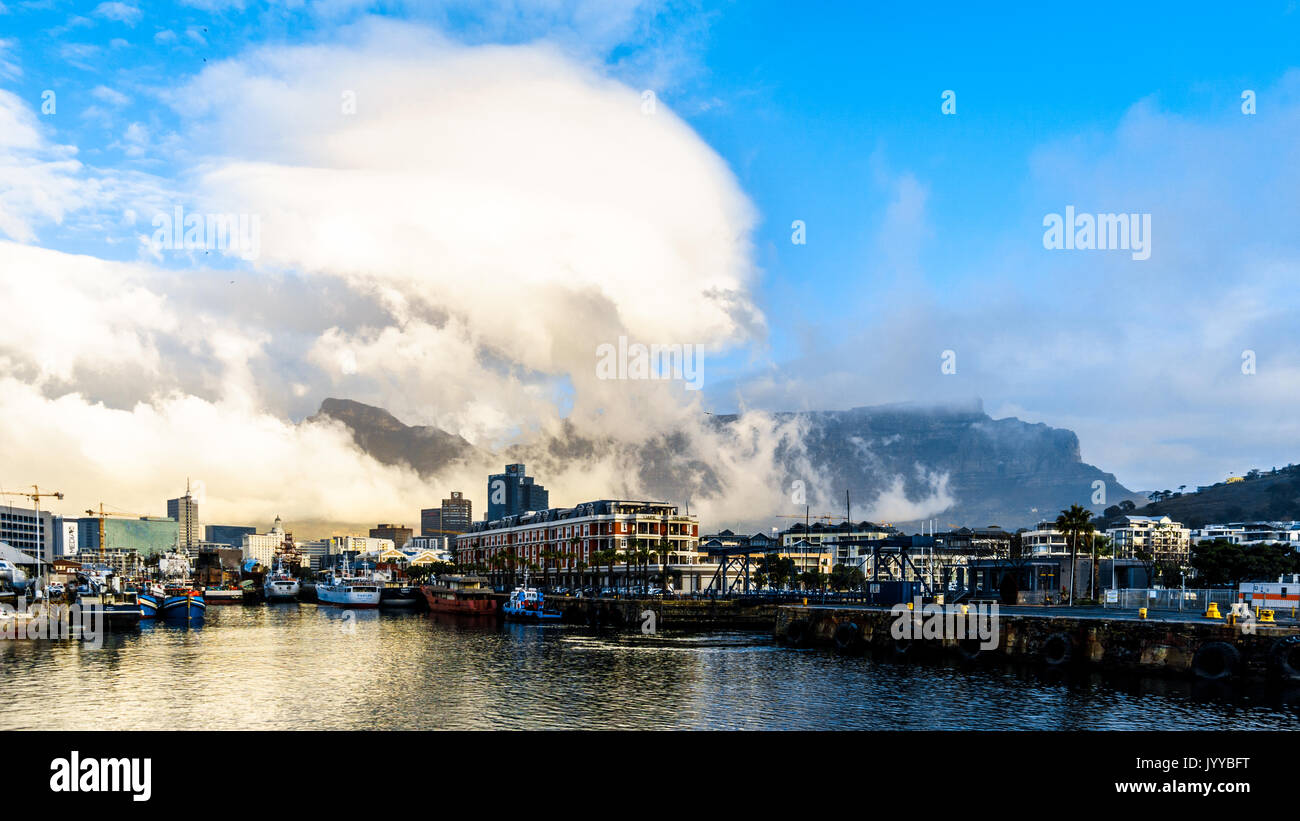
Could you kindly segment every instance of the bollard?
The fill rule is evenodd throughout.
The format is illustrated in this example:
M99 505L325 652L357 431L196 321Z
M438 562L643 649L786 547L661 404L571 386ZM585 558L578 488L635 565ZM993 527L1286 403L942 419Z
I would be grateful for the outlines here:
M1275 622L1275 611L1270 609L1265 609L1260 612L1259 621L1262 623L1271 623Z
M802 605L806 606L808 604L808 600L807 597L803 597L802 600Z
M910 611L914 609L914 603L910 601L908 602L907 603L907 609Z
M968 615L968 605L963 604L959 607L961 607L961 614L964 615Z
M1143 607L1138 609L1139 617L1141 619L1146 619L1148 612L1147 608Z
M1210 601L1205 612L1204 617L1208 619L1221 619L1222 617L1218 608L1217 602Z

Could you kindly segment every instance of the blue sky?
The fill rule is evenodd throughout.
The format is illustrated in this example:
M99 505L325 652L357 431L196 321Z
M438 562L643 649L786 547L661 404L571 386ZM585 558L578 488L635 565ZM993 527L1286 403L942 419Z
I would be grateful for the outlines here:
M1077 430L1085 456L1136 490L1216 481L1231 472L1295 461L1298 352L1294 337L1297 262L1296 125L1300 121L1299 20L1295 2L1258 3L1243 11L1161 3L1023 9L996 14L955 3L922 14L901 5L845 3L798 10L785 3L299 3L260 5L207 0L178 4L5 2L0 9L0 84L35 115L46 163L74 158L104 197L82 195L51 219L32 219L20 243L111 260L139 262L138 225L118 218L123 207L144 212L158 190L185 191L223 155L218 104L196 98L234 72L256 88L257 54L322 43L348 49L374 21L413 25L468 47L545 45L584 69L634 90L649 89L723 162L754 211L744 289L763 318L761 331L711 337L706 408L825 409L889 402L982 399L988 411ZM1153 258L1140 262L1113 251L1071 252L1044 250L1042 219L1069 205L1083 212L1148 212L1154 225ZM303 339L268 342L270 363L248 365L252 383L299 378L308 388L281 409L299 419L327 392L296 359L321 329L303 327ZM249 144L228 154L252 162L282 149ZM212 257L203 266L223 272L253 271L239 260ZM44 90L57 92L57 116L38 116ZM944 350L957 352L957 374L939 372ZM165 257L150 264L179 271L195 261ZM806 223L807 244L791 244L793 220ZM1257 114L1241 112L1244 89L1257 94ZM956 92L956 114L941 113L941 93ZM1240 372L1246 350L1258 356L1258 374ZM195 300L221 278L213 274L186 297ZM371 384L367 399L398 401ZM357 314L379 316L380 308L358 303ZM568 386L562 367L549 375Z

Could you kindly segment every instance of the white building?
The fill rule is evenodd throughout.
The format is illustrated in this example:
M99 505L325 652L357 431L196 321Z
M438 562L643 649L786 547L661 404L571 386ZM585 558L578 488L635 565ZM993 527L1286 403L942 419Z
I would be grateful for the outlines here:
M347 552L354 552L359 554L378 553L395 548L394 539L349 535L347 536L332 536L329 541L329 555L337 555Z
M1144 516L1125 516L1121 526L1107 529L1106 534L1110 538L1115 557L1134 558L1139 550L1144 550L1157 560L1186 564L1188 560L1191 531L1178 522L1174 522L1167 516L1154 517Z
M286 533L283 528L281 518L277 516L270 532L265 534L247 534L243 536L242 554L244 560L253 559L267 567L271 567L274 560L275 553L284 547Z
M1233 544L1252 545L1279 543L1288 544L1300 548L1300 522L1276 522L1254 521L1219 524L1209 524L1191 531L1191 540L1193 544L1220 539Z
M1053 522L1039 522L1034 529L1020 533L1021 541L1021 549L1023 553L1036 556L1067 555L1071 552L1067 534L1057 529ZM1077 549L1082 553L1088 549L1086 540L1082 540Z
M320 570L324 565L324 557L330 554L330 544L328 540L296 541L295 546L301 557L302 566L308 567L312 570Z

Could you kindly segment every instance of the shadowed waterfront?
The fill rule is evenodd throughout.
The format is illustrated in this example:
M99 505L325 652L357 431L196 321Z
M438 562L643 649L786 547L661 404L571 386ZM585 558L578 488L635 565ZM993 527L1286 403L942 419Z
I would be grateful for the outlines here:
M1029 669L898 663L781 648L764 632L645 636L638 633L602 633L576 626L499 625L441 616L336 610L305 605L211 608L205 626L188 630L156 623L107 638L99 651L69 643L0 642L6 696L0 729L1074 729L1298 729L1300 712L1293 697L1198 688L1187 682L1088 677L1066 680Z

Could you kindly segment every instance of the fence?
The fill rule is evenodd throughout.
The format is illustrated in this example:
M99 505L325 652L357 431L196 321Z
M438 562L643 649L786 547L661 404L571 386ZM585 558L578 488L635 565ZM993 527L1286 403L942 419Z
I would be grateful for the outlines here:
M1196 612L1204 612L1211 600L1217 603L1221 612L1227 612L1231 604L1237 600L1237 591L1229 589L1186 589L1114 589L1105 591L1104 608L1111 609L1136 610L1143 607L1153 610Z

